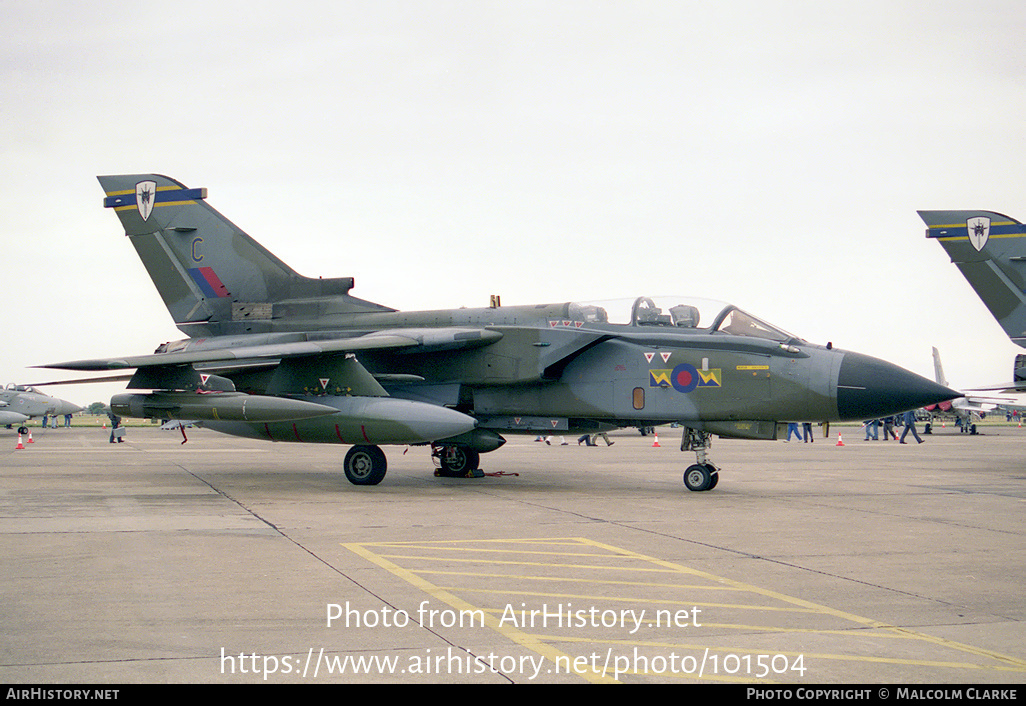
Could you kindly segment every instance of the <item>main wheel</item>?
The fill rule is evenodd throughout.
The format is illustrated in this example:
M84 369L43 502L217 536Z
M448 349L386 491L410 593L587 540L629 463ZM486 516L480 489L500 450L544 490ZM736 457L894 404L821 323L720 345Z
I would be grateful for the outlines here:
M692 491L704 491L709 489L715 484L712 466L705 464L694 464L685 471L683 478L685 484L688 489Z
M443 450L440 459L441 468L448 475L463 477L469 472L475 471L479 468L480 460L480 454L476 451L462 447L450 447Z
M344 471L348 480L355 485L375 485L381 482L386 473L387 465L386 457L378 446L354 446L349 450L344 460Z

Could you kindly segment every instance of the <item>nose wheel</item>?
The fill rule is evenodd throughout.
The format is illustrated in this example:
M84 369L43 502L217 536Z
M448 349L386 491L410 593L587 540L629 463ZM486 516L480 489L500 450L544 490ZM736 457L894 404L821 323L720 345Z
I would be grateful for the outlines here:
M716 487L719 477L719 469L707 460L708 451L711 447L711 435L706 432L685 427L682 434L681 451L695 451L697 462L686 469L683 478L685 486L691 491L697 492L711 490Z
M711 464L695 464L689 467L685 472L683 478L685 486L692 491L705 491L713 489L718 484L718 470Z

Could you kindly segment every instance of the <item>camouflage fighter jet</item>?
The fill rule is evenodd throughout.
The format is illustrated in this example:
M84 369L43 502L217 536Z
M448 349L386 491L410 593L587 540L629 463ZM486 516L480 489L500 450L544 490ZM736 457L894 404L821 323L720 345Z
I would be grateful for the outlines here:
M45 367L93 371L135 369L128 389L151 391L117 394L110 404L121 416L189 418L220 432L275 441L303 441L351 445L342 467L354 484L377 484L386 474L383 444L430 444L444 474L474 475L482 454L498 449L510 433L562 435L677 422L684 428L681 449L696 452L696 463L687 468L683 479L689 490L706 491L717 485L719 469L708 460L711 436L777 439L788 421L864 420L960 396L946 387L881 360L806 342L731 305L674 297L663 300L644 296L627 302L580 302L405 312L352 297L353 278L320 279L301 276L206 203L207 193L160 175L99 176L107 207L114 209L179 329L190 338L160 346L155 354L54 364Z
M28 433L28 429L24 425L29 419L37 417L73 414L81 411L82 407L61 399L47 395L30 386L24 385L8 384L5 389L0 390L0 424L10 427L15 424L19 425L18 431L22 434Z

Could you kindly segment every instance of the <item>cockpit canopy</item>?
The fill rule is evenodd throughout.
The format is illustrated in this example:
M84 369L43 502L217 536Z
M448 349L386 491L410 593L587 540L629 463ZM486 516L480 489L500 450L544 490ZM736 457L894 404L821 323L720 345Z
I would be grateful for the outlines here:
M765 322L730 304L719 301L678 296L654 297L643 296L633 300L616 300L592 302L575 302L570 304L570 318L590 324L612 324L647 327L683 329L694 329L698 332L711 333L715 332L764 339L783 343L802 340L792 334Z
M38 394L42 394L35 388L30 386L11 383L8 383L5 388L7 391L24 392L28 392Z

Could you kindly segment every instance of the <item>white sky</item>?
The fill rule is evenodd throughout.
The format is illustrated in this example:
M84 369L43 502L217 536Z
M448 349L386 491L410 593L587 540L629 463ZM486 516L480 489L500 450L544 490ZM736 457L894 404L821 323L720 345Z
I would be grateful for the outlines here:
M355 276L354 295L405 310L485 305L494 292L506 305L679 293L727 300L809 340L878 356L932 378L931 345L939 348L954 387L1009 380L1015 347L936 243L927 240L916 209L989 209L1025 220L1023 116L1026 112L1026 12L1020 0L841 2L620 1L532 2L445 1L88 3L0 0L0 164L4 291L0 380L34 382L63 376L28 366L78 358L147 353L163 341L181 338L112 212L102 208L96 174L161 173L209 191L209 203L304 275ZM50 388L53 394L81 403L107 399L120 385Z

